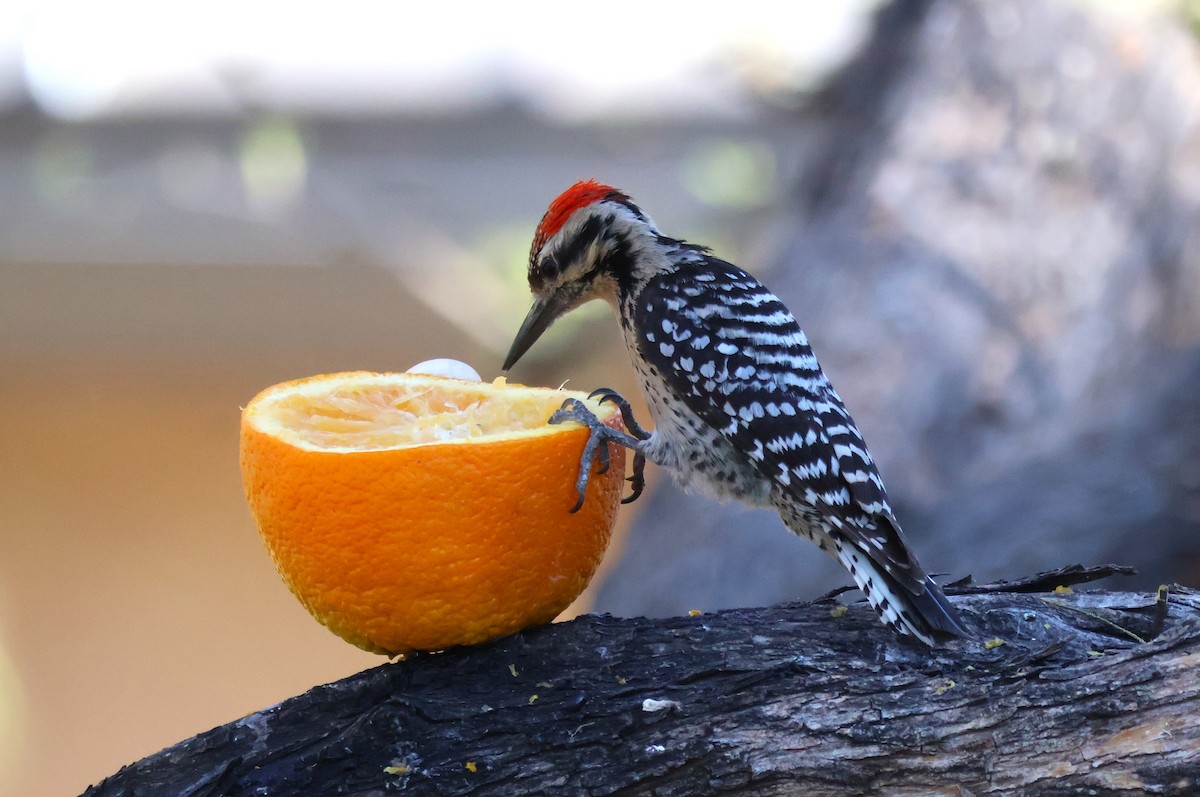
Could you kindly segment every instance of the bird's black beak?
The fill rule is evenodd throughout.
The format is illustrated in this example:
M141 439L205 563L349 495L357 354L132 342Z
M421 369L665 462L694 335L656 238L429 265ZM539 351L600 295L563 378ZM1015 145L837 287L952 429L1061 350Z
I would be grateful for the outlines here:
M559 294L552 294L545 298L536 299L515 337L502 367L502 371L508 371L528 350L534 343L551 325L566 308Z

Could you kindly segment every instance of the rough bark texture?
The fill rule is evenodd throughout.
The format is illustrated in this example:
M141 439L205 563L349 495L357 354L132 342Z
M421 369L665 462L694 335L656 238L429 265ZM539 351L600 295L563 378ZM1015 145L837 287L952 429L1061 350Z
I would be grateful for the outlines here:
M656 620L588 616L516 635L485 646L420 656L365 671L188 740L127 767L87 791L85 795L376 795L392 792L439 795L985 795L1195 795L1200 787L1200 592L1173 588L1165 604L1153 594L1024 591L1089 577L1067 570L1042 579L987 588L967 587L957 601L979 636L932 652L903 642L882 628L861 604L841 609L830 597L814 603Z

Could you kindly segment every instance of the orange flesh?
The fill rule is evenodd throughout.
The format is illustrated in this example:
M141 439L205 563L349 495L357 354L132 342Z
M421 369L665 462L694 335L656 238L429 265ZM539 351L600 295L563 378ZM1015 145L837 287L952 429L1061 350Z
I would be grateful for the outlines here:
M301 388L278 396L270 404L269 415L256 417L256 425L263 431L304 449L332 451L375 451L528 432L545 433L547 421L568 394L550 390L546 396L516 387L498 389L493 385L455 382L453 390L421 380L409 386L379 381L349 384L318 392Z

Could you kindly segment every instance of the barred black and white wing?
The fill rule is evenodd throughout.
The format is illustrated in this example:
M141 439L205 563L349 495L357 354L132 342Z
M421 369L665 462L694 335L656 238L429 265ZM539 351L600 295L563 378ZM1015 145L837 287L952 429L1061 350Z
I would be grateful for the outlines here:
M638 295L632 315L643 359L667 382L672 394L705 424L716 431L766 479L773 483L784 521L799 533L802 529L840 559L886 620L929 641L932 632L957 633L962 629L944 597L912 556L889 506L884 486L859 430L820 367L801 328L782 302L749 274L716 258L703 258L673 273L650 279Z

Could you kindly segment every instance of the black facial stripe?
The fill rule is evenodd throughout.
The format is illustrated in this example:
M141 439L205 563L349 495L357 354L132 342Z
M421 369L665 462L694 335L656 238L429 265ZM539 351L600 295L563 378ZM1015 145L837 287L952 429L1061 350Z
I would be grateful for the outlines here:
M552 261L556 261L556 268L570 265L582 257L584 253L599 237L611 219L593 215L583 224L575 236L563 242L553 253Z
M600 269L611 275L616 281L621 294L625 295L632 290L634 281L634 264L629 242L625 237L611 233L606 239L607 249Z

